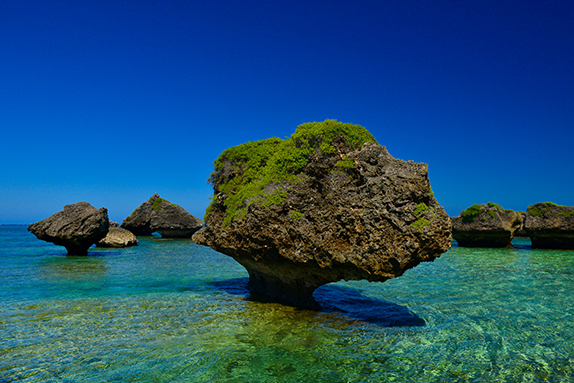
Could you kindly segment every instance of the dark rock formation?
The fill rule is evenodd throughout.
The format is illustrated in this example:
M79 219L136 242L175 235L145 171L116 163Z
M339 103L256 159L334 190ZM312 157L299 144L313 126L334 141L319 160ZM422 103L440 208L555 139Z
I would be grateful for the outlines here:
M149 236L154 232L151 229L151 211L152 206L156 199L160 198L158 194L154 193L148 200L143 203L138 207L126 218L121 223L120 227L130 231L137 236Z
M192 234L199 230L203 225L202 221L189 213L181 207L161 198L156 192L152 197L137 208L122 222L121 227L130 231L134 234L140 236L150 236L154 232L159 232L165 238L191 238Z
M514 233L514 237L520 237L527 238L528 236L528 234L524 228L524 225L522 225L520 229L519 229ZM525 214L522 214L523 218L525 218Z
M550 202L538 203L528 207L524 225L525 230L531 239L533 248L548 249L574 249L574 207L560 206Z
M110 220L109 222L109 226L110 228L115 227L117 228L119 226L118 223Z
M215 162L215 172L209 177L214 187L214 197L206 213L205 226L193 236L193 240L232 257L246 268L250 277L250 287L259 293L297 305L313 308L317 307L312 295L318 286L341 280L357 280L382 281L402 275L405 271L424 261L432 261L451 247L451 221L434 197L428 180L428 165L394 158L361 126L328 121L301 125L288 140L274 138L245 144L225 150Z
M97 242L96 241L96 246L100 247L117 248L123 248L137 245L138 241L135 235L128 230L116 227L110 227L109 231L105 237Z
M189 238L204 225L199 218L192 215L180 206L173 204L166 200L159 198L154 201L151 211L151 223L150 227L153 232L157 231L164 238Z
M490 247L494 248L507 247L511 247L511 241L516 231L520 229L522 225L523 217L520 213L510 210L506 210L494 203L473 205L462 212L459 217L452 217L453 231L453 236L461 247Z
M29 225L28 229L39 239L65 247L68 251L68 255L87 255L88 248L101 239L105 237L108 232L109 226L109 221L107 211L105 208L96 209L86 202L79 202L71 205L66 205L63 210L39 222Z

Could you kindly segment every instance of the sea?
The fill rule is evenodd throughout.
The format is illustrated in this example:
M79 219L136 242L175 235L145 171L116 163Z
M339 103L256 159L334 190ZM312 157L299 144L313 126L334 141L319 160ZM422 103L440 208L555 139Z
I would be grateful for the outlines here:
M162 240L159 236L139 237L139 246L123 249L90 248L88 257L65 256L65 248L38 240L22 226L0 226L0 382L412 382L574 382L574 251L531 250L529 239L515 239L513 249L498 249L453 247L434 262L422 263L402 276L380 284L363 281L338 282L321 287L314 294L323 309L315 311L296 308L252 294L247 287L248 275L245 269L229 257L187 240Z

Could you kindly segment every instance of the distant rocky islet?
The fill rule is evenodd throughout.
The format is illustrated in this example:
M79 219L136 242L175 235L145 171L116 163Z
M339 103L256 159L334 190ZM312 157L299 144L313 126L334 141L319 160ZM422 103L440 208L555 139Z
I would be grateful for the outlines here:
M561 206L551 202L537 203L528 207L526 212L517 212L505 209L494 203L490 202L486 204L475 204L462 211L458 217L451 217L453 225L453 237L461 247L511 247L511 240L515 237L530 237L532 244L532 248L547 249L574 249L574 207Z
M86 255L89 248L94 245L101 247L123 248L138 245L137 235L150 235L156 231L166 238L191 238L192 234L202 226L202 221L189 213L181 207L161 198L156 192L150 199L141 205L128 217L123 221L120 228L117 223L108 220L108 212L106 208L96 209L88 203L83 201L65 206L63 210L41 221L28 226L28 230L34 234L39 239L63 246L67 249L68 255Z

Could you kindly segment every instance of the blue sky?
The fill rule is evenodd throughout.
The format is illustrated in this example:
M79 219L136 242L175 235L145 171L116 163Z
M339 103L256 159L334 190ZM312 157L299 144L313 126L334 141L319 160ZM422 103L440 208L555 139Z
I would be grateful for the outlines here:
M0 174L0 223L32 223L59 211L66 204L84 200L96 207L108 207L110 218L119 222L155 192L202 218L213 189L206 183L215 159L225 148L251 140L290 136L300 123L333 119L365 126L394 157L428 163L430 181L437 198L451 216L474 203L496 202L509 209L525 210L528 205L545 201L574 206L574 3L570 1L282 1L41 1L21 0L0 2L0 157L3 165Z

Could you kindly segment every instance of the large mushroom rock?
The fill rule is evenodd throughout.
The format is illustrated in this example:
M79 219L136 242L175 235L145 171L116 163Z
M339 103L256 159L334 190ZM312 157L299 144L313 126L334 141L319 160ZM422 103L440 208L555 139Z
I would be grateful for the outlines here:
M106 208L97 209L86 202L80 202L73 204L64 206L63 210L41 221L28 226L28 230L34 234L37 238L57 245L64 246L67 250L69 255L87 255L88 248L107 235L109 227L109 222Z
M500 205L490 202L486 204L476 204L471 206L462 212L458 217L452 217L453 229L453 236L460 247L489 247L493 248L510 247L512 238L522 225L523 217L521 213L510 210L503 209Z
M300 125L290 139L283 140L276 138L247 143L225 150L214 163L215 169L210 178L214 188L214 197L206 212L205 227L193 235L193 240L232 257L248 270L250 287L261 294L300 306L317 308L312 292L321 285L341 280L357 280L382 281L402 275L405 271L424 261L431 261L449 249L452 240L450 219L434 197L428 180L428 165L393 158L383 146L378 145L372 136L364 127L328 120L320 123L311 123Z
M152 207L155 201L161 197L156 193L146 201L139 206L126 218L121 223L120 227L130 231L137 236L150 236L155 231L151 229L151 219Z
M125 229L120 228L116 227L110 227L108 232L106 236L102 239L95 243L97 247L116 248L123 248L137 245L138 241L135 235L131 232Z
M550 249L574 249L574 206L569 207L557 205L550 202L538 203L528 207L524 225L525 230L531 239L533 248Z
M168 201L158 197L154 202L151 208L151 223L150 227L153 232L157 231L164 238L189 238L204 225L202 221L188 212L183 208Z

